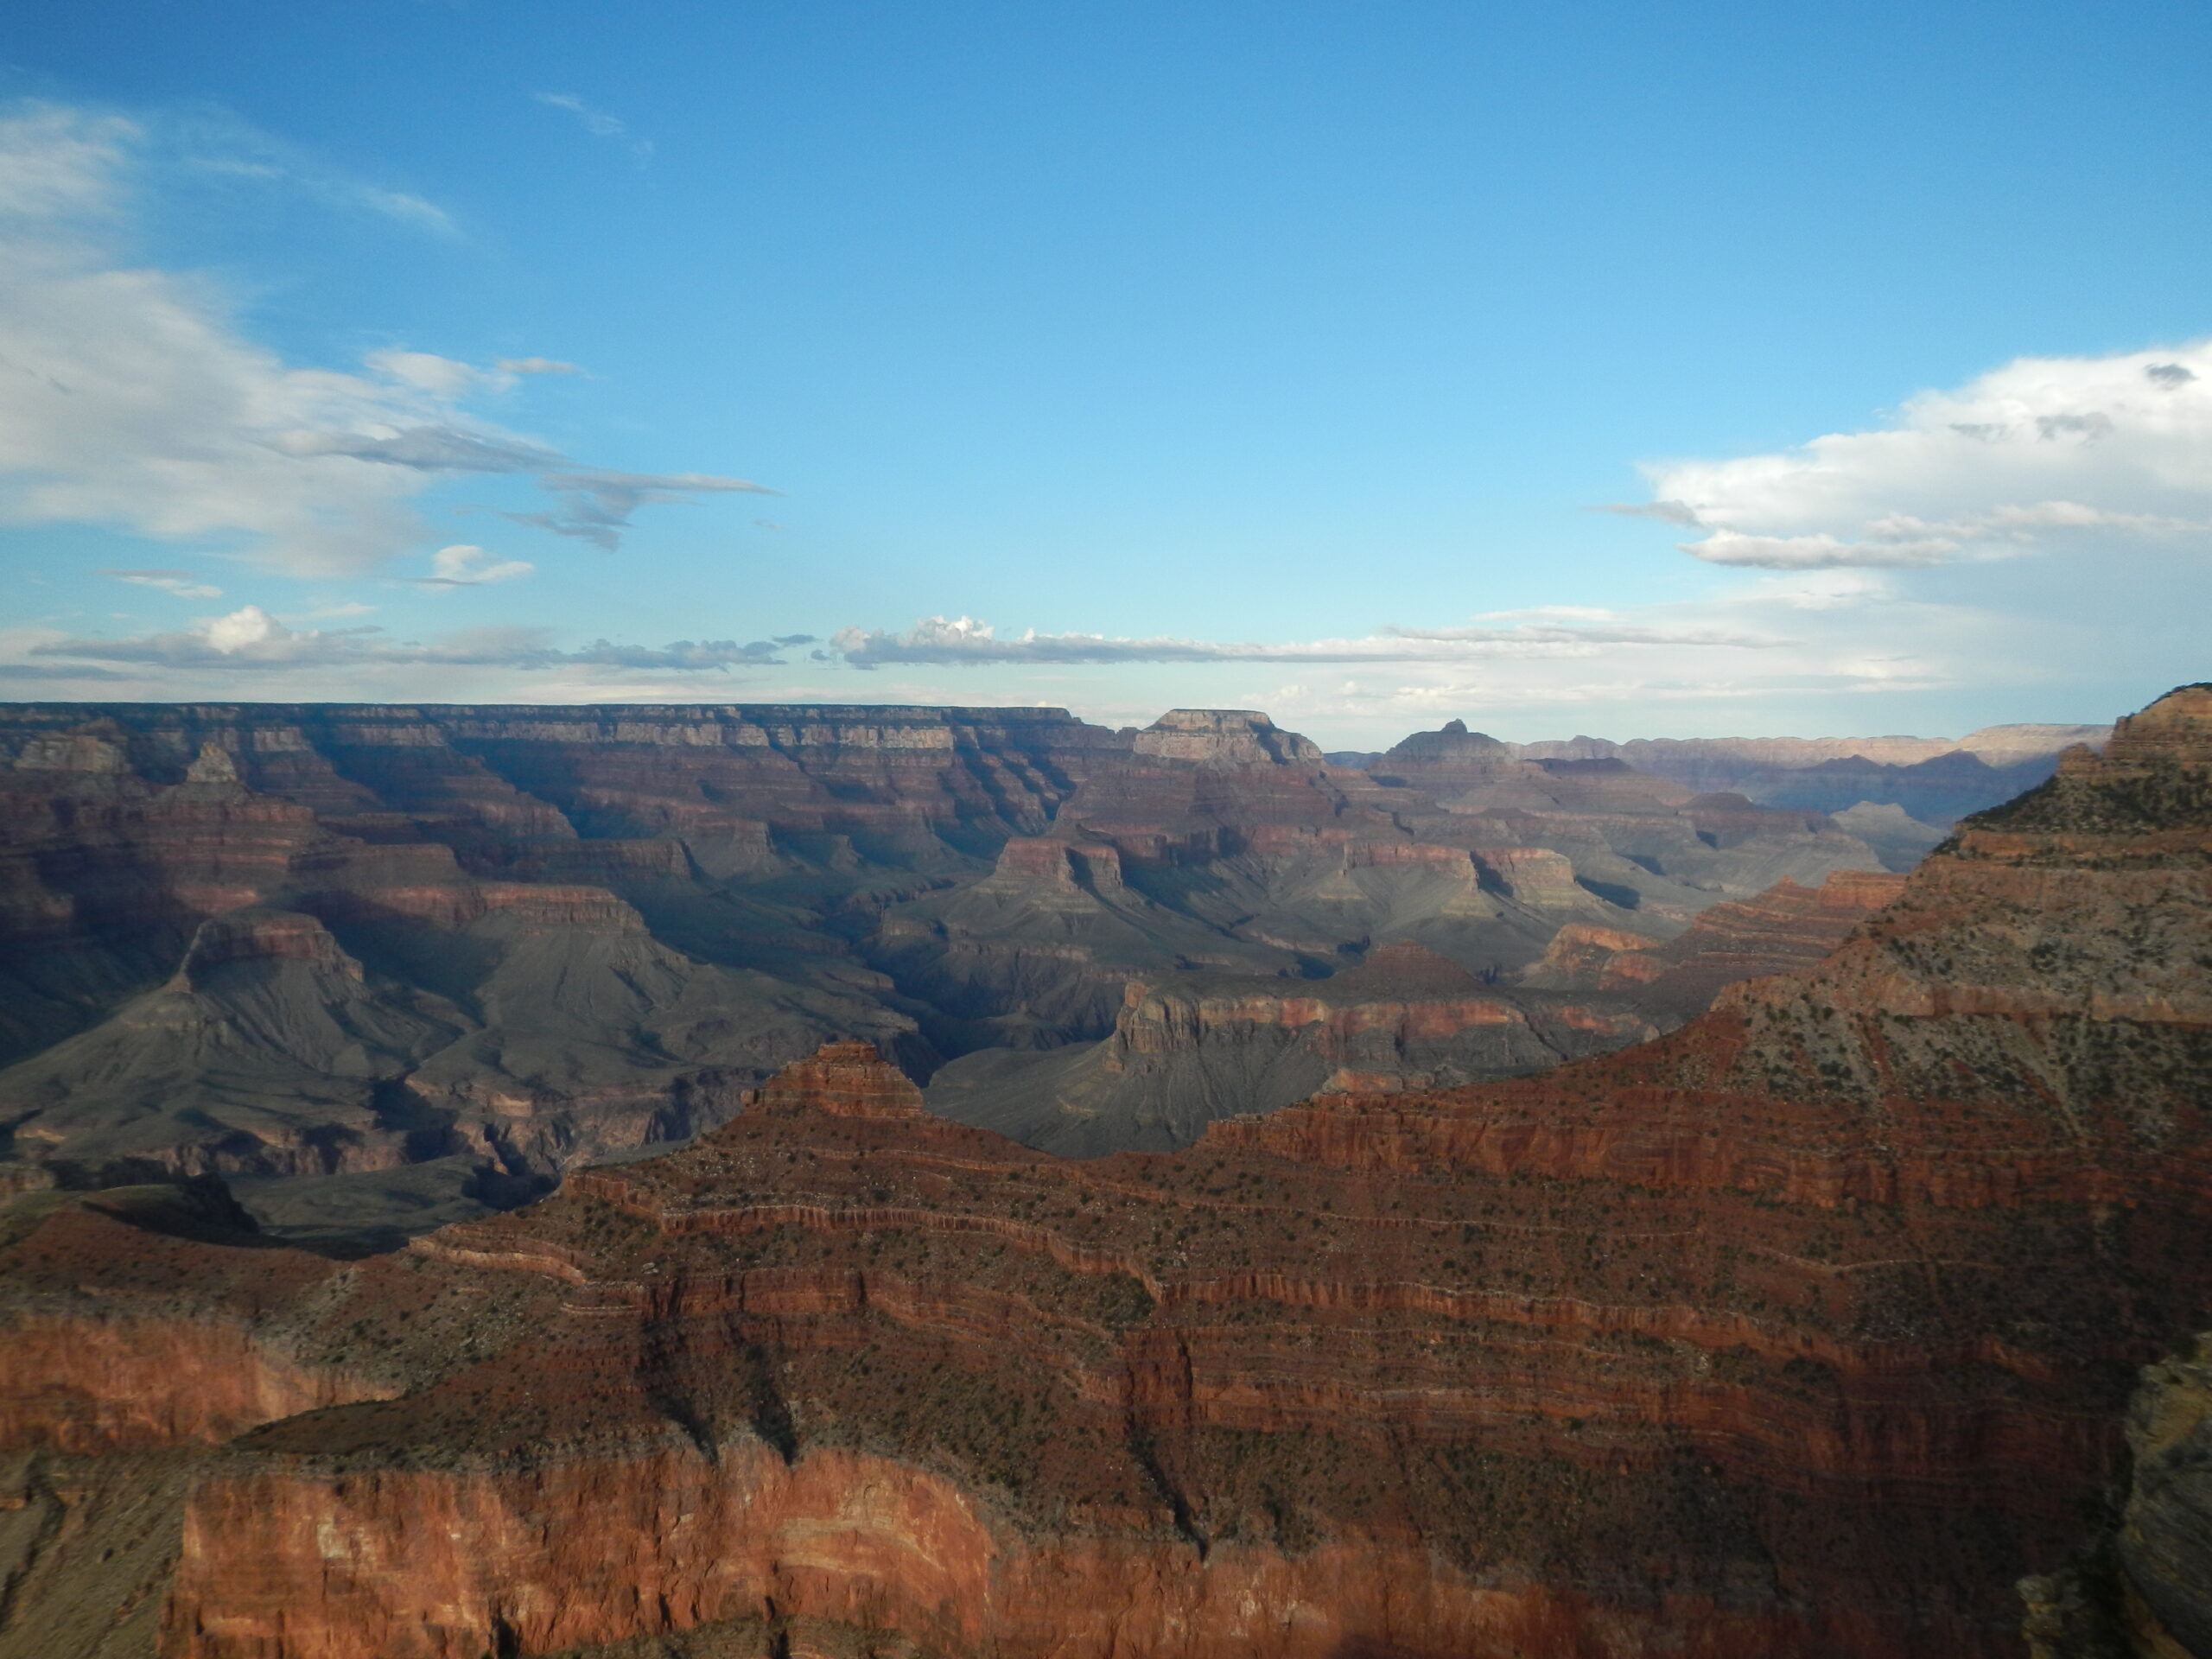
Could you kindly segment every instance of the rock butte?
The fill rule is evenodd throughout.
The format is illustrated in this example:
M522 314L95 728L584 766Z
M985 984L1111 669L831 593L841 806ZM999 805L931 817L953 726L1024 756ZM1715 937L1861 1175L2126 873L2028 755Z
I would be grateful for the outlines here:
M24 1530L0 1644L83 1627L86 1584L124 1611L68 1650L92 1654L113 1628L175 1659L354 1659L656 1651L1097 1656L1997 1656L2024 1651L2013 1580L2062 1563L2111 1466L2132 1372L2205 1317L2212 1287L2212 688L2188 687L2120 725L2105 756L2075 750L2044 789L1970 823L1819 966L1733 985L1713 1010L1658 1041L1528 1078L1437 1092L1345 1093L1213 1127L1189 1150L1068 1162L924 1112L911 1083L858 1044L784 1071L730 1122L666 1158L577 1173L554 1198L353 1264L230 1241L213 1195L32 1195L6 1216L3 1395Z

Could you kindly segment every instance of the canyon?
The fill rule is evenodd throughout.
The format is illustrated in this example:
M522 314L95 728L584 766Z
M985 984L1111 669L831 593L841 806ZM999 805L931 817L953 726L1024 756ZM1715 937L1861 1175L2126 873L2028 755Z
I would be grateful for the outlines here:
M918 815L970 878L926 887L921 831L823 827L842 847L766 839L760 855L876 883L858 928L918 1012L894 1031L845 1030L775 1068L721 1064L730 1111L675 1151L572 1165L557 1192L358 1257L272 1238L210 1173L70 1191L23 1179L0 1235L0 1654L224 1659L476 1659L479 1655L1255 1655L1283 1659L2020 1655L2065 1622L2069 1570L2132 1436L2135 1487L2112 1553L2170 1641L2195 1634L2202 1363L2168 1357L2212 1315L2212 686L2164 696L1898 876L1805 810L1701 798L1605 757L1531 761L1446 728L1349 777L1248 718L1182 716L1127 751L1056 739L1053 809ZM1309 1098L1186 1123L1189 1144L1069 1159L944 1115L893 1054L997 1021L1001 1055L1187 1065L1262 1048L1336 1068ZM259 894L145 996L205 997L232 970L372 983L333 879L310 905ZM1660 1035L1522 1075L1435 1087L1437 1069L1479 1061L1461 1032L1539 1030L1544 1000L1613 996ZM388 1001L346 1019L361 1052L416 1053L442 1007ZM1103 976L1138 931L1208 943L1111 1000ZM480 840L448 893L540 880L519 852L497 877ZM352 837L321 868L433 842ZM300 820L259 805L266 846L308 837ZM958 843L988 817L1007 829L988 861ZM994 961L1026 987L1020 1007L988 1000ZM159 1033L197 1030L165 1002L133 1016ZM1355 938L1338 974L1300 969ZM220 770L187 731L181 765Z
M1524 1072L1672 1029L1729 976L1718 957L1654 1001L1634 978L1658 949L1694 950L1705 912L1897 864L1894 839L1862 839L1822 812L1694 791L1610 757L1528 758L1458 723L1408 739L1368 769L1332 766L1309 741L1249 711L1174 710L1146 729L1095 727L1057 709L750 705L539 708L16 703L0 709L0 1186L93 1187L217 1174L275 1235L368 1249L541 1195L578 1162L690 1138L728 1119L747 1090L832 1037L872 1040L951 1111L1093 1152L1185 1144L1217 1117L1283 1104L1326 1085L1429 1086ZM1070 1111L1033 1122L993 1103L1039 1064L1066 1073ZM1567 936L1616 940L1623 965L1609 977L1576 979L1548 954ZM1424 952L1411 1014L1389 950Z

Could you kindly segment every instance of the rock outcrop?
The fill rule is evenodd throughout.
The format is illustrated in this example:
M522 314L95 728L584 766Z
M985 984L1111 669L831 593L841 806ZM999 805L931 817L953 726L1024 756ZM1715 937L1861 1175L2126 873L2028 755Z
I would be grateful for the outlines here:
M2145 1369L2125 1421L2130 1471L2118 1511L2075 1560L2056 1573L2030 1576L2018 1586L2027 1609L2023 1628L2031 1659L2185 1659L2212 1651L2212 1337L2198 1337L2192 1355L2166 1359Z

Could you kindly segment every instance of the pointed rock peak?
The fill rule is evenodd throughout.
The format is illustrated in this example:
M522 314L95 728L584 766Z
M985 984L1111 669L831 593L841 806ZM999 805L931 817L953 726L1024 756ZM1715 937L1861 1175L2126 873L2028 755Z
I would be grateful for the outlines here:
M1256 710L1183 709L1171 710L1135 736L1133 746L1136 753L1218 766L1267 765L1320 766L1325 763L1319 747L1303 736L1278 728L1266 714Z
M1437 731L1416 733L1408 736L1386 753L1384 762L1439 765L1465 765L1473 763L1495 766L1512 763L1515 758L1508 746L1484 733L1470 731L1464 721L1454 719Z
M925 1116L921 1091L903 1072L882 1059L874 1044L864 1041L826 1042L811 1058L786 1065L756 1093L753 1110L785 1114L810 1110L851 1117L904 1119Z
M235 785L242 781L231 753L211 740L203 743L198 755L187 769L186 780L188 784Z

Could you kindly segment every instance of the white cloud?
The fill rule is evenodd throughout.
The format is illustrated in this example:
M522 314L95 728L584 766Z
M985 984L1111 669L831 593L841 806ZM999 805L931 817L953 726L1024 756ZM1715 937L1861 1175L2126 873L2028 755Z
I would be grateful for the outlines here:
M601 639L571 650L555 646L550 629L531 627L497 627L459 631L426 641L393 640L373 624L333 629L298 628L250 603L227 614L202 620L189 630L111 639L39 631L0 642L33 662L0 662L0 677L22 671L59 677L64 664L133 666L148 671L187 671L200 677L299 669L336 670L382 667L488 668L537 671L588 667L687 672L780 664L779 650L813 642L804 634L741 644L733 640L676 641L662 646L626 645Z
M270 642L320 638L320 634L296 635L257 606L249 605L228 615L213 619L206 624L201 632L208 649L225 655Z
M1751 535L1731 530L1717 530L1700 542L1681 544L1682 550L1710 563L1788 570L1809 570L1841 567L1906 568L1938 563L1961 550L1958 542L1937 538L1880 543L1847 543L1825 533L1788 537Z
M266 566L307 576L354 574L372 569L426 539L415 502L441 476L468 474L534 476L558 505L553 512L516 515L543 528L613 548L637 506L761 486L718 476L642 474L592 467L492 425L462 408L467 397L502 390L519 373L551 372L550 359L516 359L489 371L433 353L393 349L371 353L358 372L295 366L245 337L212 288L185 275L130 266L113 256L99 219L128 198L143 129L119 118L35 105L0 118L0 523L101 524L167 542L229 543Z
M458 400L499 382L500 377L461 362L432 353L385 348L366 353L362 360L366 367L386 380L446 401Z
M480 547L469 544L456 544L440 550L432 557L433 574L429 577L411 579L419 585L448 588L484 585L518 579L533 573L536 567L527 561L500 560Z
M1883 429L1824 435L1789 453L1648 466L1654 501L1623 509L1709 531L1683 550L1709 563L1794 570L1847 566L1899 568L2126 540L2202 548L2212 544L2212 340L2182 346L2096 357L2020 359L1953 391L1920 392Z
M220 597L222 589L199 580L195 573L187 569L102 568L97 574L127 583L154 588L183 598L207 599Z

